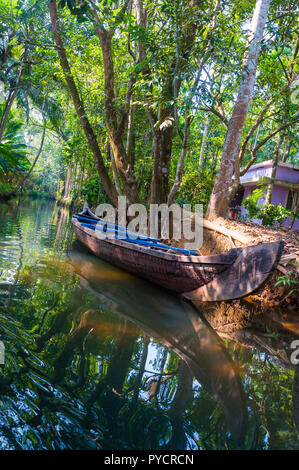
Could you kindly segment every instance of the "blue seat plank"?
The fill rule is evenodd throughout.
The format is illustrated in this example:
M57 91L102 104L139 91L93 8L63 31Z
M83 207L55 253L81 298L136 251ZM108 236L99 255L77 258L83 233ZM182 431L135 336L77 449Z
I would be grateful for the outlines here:
M195 251L181 249L181 248L174 247L164 244L158 242L158 240L147 237L140 235L127 231L125 227L120 226L105 222L86 218L79 216L74 216L80 222L82 226L90 229L95 230L97 223L103 224L103 232L115 233L115 238L118 239L118 234L126 235L121 237L122 240L140 245L145 246L167 250L172 250L186 255L190 255L199 256ZM127 235L132 235L138 238L131 238ZM88 223L80 220L81 219L88 220Z

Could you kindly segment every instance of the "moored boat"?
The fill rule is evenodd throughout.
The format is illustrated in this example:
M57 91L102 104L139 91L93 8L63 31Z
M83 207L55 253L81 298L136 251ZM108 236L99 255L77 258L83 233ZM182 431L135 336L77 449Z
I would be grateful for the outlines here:
M195 252L169 246L162 243L158 239L128 233L125 227L121 227L116 224L108 224L97 217L85 203L83 211L73 216L72 221L77 238L97 256L108 262L136 275L182 295L189 300L210 301L219 301L239 298L247 295L257 289L268 277L275 268L280 258L283 248L283 242L280 241L232 249L225 253L209 256L200 256ZM115 235L114 239L109 237L112 230ZM101 237L97 232L99 228L101 232Z

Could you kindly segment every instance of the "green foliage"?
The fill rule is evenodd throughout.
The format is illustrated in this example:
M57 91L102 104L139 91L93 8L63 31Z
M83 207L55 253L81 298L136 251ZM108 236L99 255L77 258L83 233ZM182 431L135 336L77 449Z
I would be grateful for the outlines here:
M13 192L13 188L10 183L0 183L0 196L8 195Z
M286 274L282 276L280 276L278 281L275 284L275 286L277 286L281 284L284 286L291 286L291 284L296 284L296 281L290 277L292 273L294 273L293 269Z
M280 205L267 204L261 208L261 212L260 217L262 220L263 225L268 226L272 226L276 222L280 225L282 225L285 219L295 214L290 210L287 210L286 208L279 204Z
M33 189L28 189L30 190L26 190L25 193L27 196L31 196L35 198L44 198L48 199L52 197L51 196L49 193L49 192ZM52 198L54 198L53 195Z
M30 163L27 157L29 153L28 147L24 140L24 130L22 122L16 115L16 113L11 111L8 118L3 136L0 145L0 177L11 173L15 174L19 174L27 170L30 165ZM3 106L0 105L0 116L3 112Z
M243 207L245 207L248 213L249 220L250 219L255 218L259 218L260 212L259 199L263 197L265 193L264 189L260 188L256 188L258 189L253 190L251 194L246 197L242 202Z
M200 173L199 172L197 164L197 161L193 162L187 162L185 172L182 179L182 183L180 188L177 194L176 201L179 205L186 204L191 204L193 209L195 204L202 204L204 211L206 210L214 183L215 179L215 175L214 174L209 167L204 167Z
M72 197L71 200L79 202L81 205L86 199L91 206L95 206L100 203L110 202L103 190L101 183L98 176L95 174L83 181L81 186L78 191L74 190L72 193Z
M268 226L273 226L277 222L280 226L289 216L294 216L295 218L299 218L299 215L293 211L287 209L281 205L274 205L270 203L269 204L261 205L259 204L259 200L263 197L265 193L265 189L257 188L246 198L243 200L242 204L248 212L249 219L261 219L263 225Z
M299 291L298 274L295 270L290 270L284 275L279 277L277 282L275 283L275 287L279 285L283 285L285 287L289 286L288 287L290 288L287 293L287 294L281 301L281 303L288 297L292 295L293 294L297 294Z
M112 40L115 97L113 101L119 125L129 108L132 112L134 134L132 173L137 182L140 200L146 204L149 202L153 165L153 129L164 135L170 130L172 134L166 152L169 159L169 184L174 181L177 164L182 147L182 140L179 134L184 132L186 107L191 104L192 123L182 183L175 200L180 203L202 203L205 209L210 197L222 150L235 96L241 77L242 64L248 35L248 22L254 7L254 1L220 3L216 12L214 0L203 3L184 0L150 0L143 3L147 16L146 27L137 24L136 9L131 7L121 13L125 3L118 0L92 1L59 0L57 4L61 31L72 73L87 115L93 128L110 177L114 180L105 111L105 85L101 47L91 19L89 8L95 8L101 24L107 29L114 27L118 29ZM47 131L42 155L26 183L28 189L56 194L59 180L65 180L67 167L71 165L74 169L72 176L72 196L78 203L87 198L93 204L104 198L94 176L97 172L91 151L73 106L53 40L46 2L1 0L0 5L1 22L0 29L0 55L7 58L0 71L1 97L3 103L17 82L21 66L24 66L14 106L26 129L26 142L37 150L41 133L41 113L47 117ZM242 135L243 140L261 114L266 101L273 99L273 103L265 115L265 119L249 138L242 163L246 164L251 158L251 149L269 135L271 131L296 115L296 104L286 85L290 83L294 67L296 48L295 17L292 7L282 14L279 2L271 2L270 12L259 59L255 92ZM0 170L9 174L9 183L16 183L26 168L26 160L20 158L21 148L13 148L17 140L13 137L0 156ZM285 137L281 151L290 162L296 163L297 134L294 126L285 129ZM267 207L262 215L266 224L284 219L283 210ZM270 140L258 150L257 162L270 158L278 136ZM205 124L208 116L209 122L203 167L199 177L197 169ZM205 71L201 76L196 89L192 88L197 73L202 64ZM125 149L128 128L126 123L121 139ZM137 60L140 46L144 49L142 60ZM132 85L132 94L128 107L127 92ZM154 126L149 119L149 108L155 117ZM174 84L179 85L178 96L174 92ZM193 37L194 26L201 32ZM173 109L174 105L177 113L175 120Z

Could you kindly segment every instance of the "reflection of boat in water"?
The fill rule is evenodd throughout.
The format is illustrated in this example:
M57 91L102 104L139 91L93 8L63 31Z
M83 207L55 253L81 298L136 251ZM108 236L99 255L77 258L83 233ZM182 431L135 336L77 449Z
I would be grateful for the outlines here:
M79 244L75 243L69 253L70 262L75 273L80 279L81 285L98 297L107 309L132 321L146 333L172 349L187 363L192 373L206 390L216 399L221 406L225 415L228 426L234 438L241 441L245 433L247 420L247 413L242 384L238 373L220 338L202 317L192 304L186 301L180 296L169 293L165 290L112 266L93 256Z
M225 253L211 256L200 256L196 253L165 245L161 243L156 239L129 233L124 227L103 222L94 214L90 210L86 202L83 211L73 217L72 221L77 238L97 256L123 269L175 292L180 293L190 300L211 301L228 300L243 297L258 288L267 278L274 269L280 258L283 247L283 242L264 243L243 248L235 248ZM115 238L110 238L113 233Z

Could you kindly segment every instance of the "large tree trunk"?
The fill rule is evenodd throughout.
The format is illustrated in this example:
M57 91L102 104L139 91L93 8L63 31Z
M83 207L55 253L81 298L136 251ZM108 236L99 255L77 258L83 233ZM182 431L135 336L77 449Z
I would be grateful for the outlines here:
M100 22L96 12L94 12L94 27L100 42L103 58L105 97L105 104L106 124L110 143L116 167L120 177L125 194L131 203L135 203L139 201L139 197L137 183L132 173L130 165L128 164L125 146L122 138L125 127L125 123L128 116L128 110L126 109L122 117L118 119L115 103L114 67L112 53L112 39L114 35L115 29L106 30ZM127 94L127 107L129 107L132 90L133 80L129 79Z
M174 107L173 105L168 107L164 107L160 112L160 122L162 123L167 120L169 120L169 125L164 130L156 129L157 119L158 118L150 119L153 135L153 158L154 162L152 176L150 198L150 203L155 204L166 203L169 191L169 172L172 149L173 133ZM169 95L169 102L172 98Z
M114 184L110 178L104 163L103 157L98 144L96 136L87 116L87 114L78 92L68 61L65 48L61 36L57 12L56 0L51 0L49 4L49 8L54 38L56 44L60 62L68 87L75 109L79 118L90 148L92 151L96 168L103 184L104 189L113 204L116 206L118 201L118 194Z
M257 0L251 23L251 34L249 40L249 47L243 63L243 72L238 94L231 119L229 123L223 150L221 162L217 177L209 203L206 217L210 219L214 219L218 217L225 216L227 212L229 188L234 172L235 164L238 154L241 135L248 112L253 94L258 60L261 46L261 42L271 0Z
M174 105L160 107L159 118L153 110L151 105L152 97L150 93L148 94L147 113L152 131L153 141L152 145L153 157L153 167L149 203L166 203L169 190L169 169L172 145L173 131ZM146 9L143 4L143 0L134 0L134 6L137 20L137 24L146 30L147 24L147 18ZM169 102L173 99L173 89L172 85L173 79L173 71L166 81L166 85L164 85L164 94ZM138 41L138 55L137 62L140 63L146 60L146 52L142 41ZM148 63L143 69L143 73L145 77L150 76L151 72ZM160 125L168 118L170 124L162 130L157 124L158 120ZM172 64L171 70L175 69Z
M157 114L153 112L152 105L153 98L149 92L148 96L147 111L153 135L153 168L150 195L149 199L151 204L158 204L167 202L169 191L169 173L174 132L175 114L175 104L173 104L178 95L181 80L177 78L186 65L199 25L199 19L197 16L196 21L185 24L177 39L177 51L176 55L171 62L163 87L163 95L165 102L161 105ZM146 28L146 11L142 0L135 0L134 4L136 13L137 23L141 27ZM138 42L138 63L146 60L146 52L141 41ZM193 8L199 5L198 0L191 0L189 3L190 10L197 14ZM147 64L143 69L143 73L146 77L151 74L150 66Z

